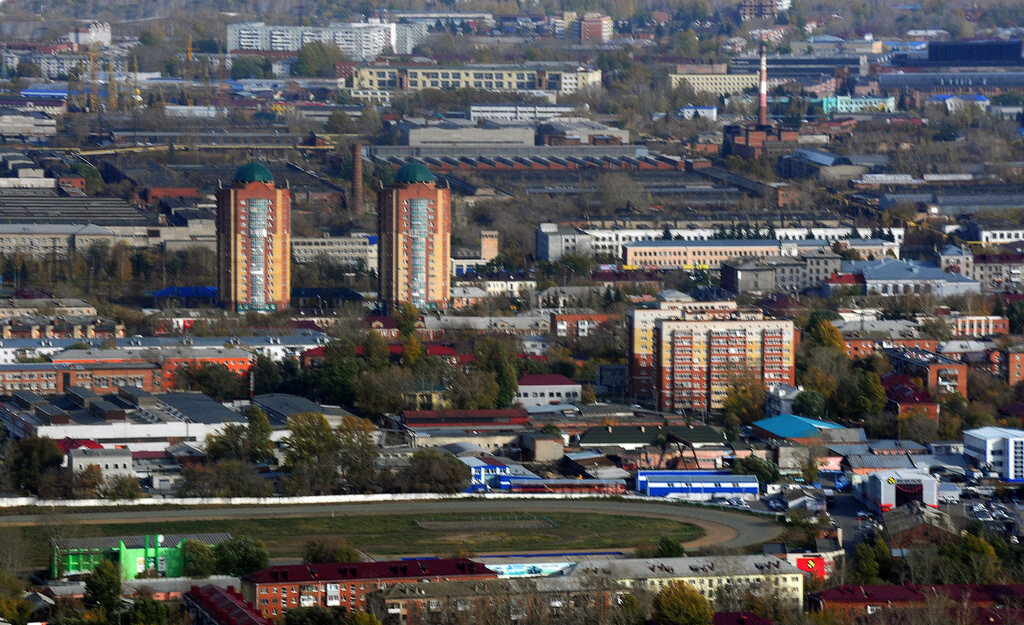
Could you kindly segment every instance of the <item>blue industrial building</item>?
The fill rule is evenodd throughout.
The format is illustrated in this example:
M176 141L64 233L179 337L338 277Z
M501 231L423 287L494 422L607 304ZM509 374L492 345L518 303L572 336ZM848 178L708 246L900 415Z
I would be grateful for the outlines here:
M737 497L745 499L757 498L759 494L759 482L755 476L711 471L638 471L636 479L636 490L648 496L680 498L695 501L705 501L722 497L730 498Z

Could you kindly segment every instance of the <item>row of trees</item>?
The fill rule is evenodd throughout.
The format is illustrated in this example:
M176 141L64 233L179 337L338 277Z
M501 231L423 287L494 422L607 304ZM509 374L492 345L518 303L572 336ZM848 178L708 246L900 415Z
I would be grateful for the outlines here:
M282 441L285 476L272 483L254 471L252 462L263 462L269 439L264 436L261 419L257 413L248 426L231 427L208 439L207 450L211 463L185 468L180 493L186 496L217 497L266 496L275 490L292 495L381 492L433 492L452 493L464 490L469 482L469 468L449 454L430 449L420 450L412 455L409 466L395 471L381 469L378 464L377 428L368 420L350 416L343 417L334 428L321 413L301 413L288 418L290 435Z

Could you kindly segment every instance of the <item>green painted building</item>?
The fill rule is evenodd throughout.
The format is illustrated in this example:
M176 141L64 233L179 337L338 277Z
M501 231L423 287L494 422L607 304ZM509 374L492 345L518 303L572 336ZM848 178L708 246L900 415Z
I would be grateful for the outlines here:
M184 561L181 547L187 539L213 546L230 538L230 534L224 533L200 534L148 535L141 536L76 538L51 541L52 553L50 574L53 579L88 574L103 560L109 560L117 565L124 580L153 576L153 572L160 577L179 577L183 575Z

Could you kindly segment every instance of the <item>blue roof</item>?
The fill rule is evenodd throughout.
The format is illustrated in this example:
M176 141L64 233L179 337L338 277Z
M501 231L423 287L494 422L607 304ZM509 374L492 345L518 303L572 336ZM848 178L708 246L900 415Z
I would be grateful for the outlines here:
M715 239L692 241L673 239L659 239L655 240L647 240L628 243L625 247L668 247L672 246L685 247L733 246L766 247L764 246L778 245L779 241L772 239Z
M935 264L917 261L905 261L893 259L881 259L872 261L843 261L841 269L843 273L862 273L866 281L889 280L931 281L941 280L948 282L961 282L970 283L975 281L959 274L945 272Z
M172 286L161 289L153 293L154 297L202 298L216 299L218 292L217 287L205 286L196 286L176 287Z
M834 423L789 414L767 418L754 422L753 425L777 437L790 439L801 438L809 438L817 436L820 430L829 429L842 429L841 425Z

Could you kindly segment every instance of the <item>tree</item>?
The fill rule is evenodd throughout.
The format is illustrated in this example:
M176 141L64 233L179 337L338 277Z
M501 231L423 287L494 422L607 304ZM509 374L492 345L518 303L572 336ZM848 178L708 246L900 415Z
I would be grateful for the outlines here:
M397 306L393 314L397 328L402 336L407 337L411 335L415 332L417 323L419 319L419 311L415 306L407 302L400 302Z
M115 563L109 560L102 560L95 566L90 574L86 577L83 598L83 602L86 607L102 609L108 617L114 615L122 605L122 583L119 569Z
M414 332L407 335L405 342L403 344L402 365L406 367L411 367L415 365L424 354L424 348Z
M808 333L808 337L811 342L824 346L846 355L846 346L841 333L830 321L822 320L810 328Z
M760 375L755 371L748 369L736 373L728 387L726 397L723 402L723 409L726 417L734 419L741 423L749 424L763 417L765 398L765 388Z
M1019 334L1024 331L1024 300L1020 300L1013 303L1008 307L1006 315L1009 323L1011 333L1015 334Z
M182 470L182 481L178 488L179 495L185 497L262 497L270 494L270 484L256 473L247 461L237 460L220 460L209 464L185 466Z
M506 344L499 340L492 337L486 337L476 343L475 354L477 359L474 366L484 371L489 371L494 375L498 388L495 407L504 408L511 406L518 391L518 374Z
M339 621L339 617L337 613L328 608L321 606L310 606L308 607L299 607L287 609L283 621L284 625L338 625Z
M872 371L866 371L861 374L858 380L858 389L857 406L862 412L873 415L879 415L887 402L885 391L878 374Z
M580 398L580 405L587 405L595 403L597 400L595 391L592 385L588 384L582 386Z
M794 415L815 419L821 419L825 416L826 404L826 398L816 391L810 390L800 392L794 400L792 406L792 411Z
M390 352L387 344L379 333L373 330L368 330L365 336L362 347L365 367L369 370L376 371L382 370L388 367L390 363Z
M336 110L330 116L326 124L326 129L328 133L337 134L346 134L353 133L356 128L350 117L344 111Z
M280 389L283 381L280 367L266 355L260 354L257 357L250 374L253 378L254 394L259 395L276 392Z
M39 494L39 479L44 473L55 471L63 464L64 454L54 441L47 437L40 437L32 436L18 440L14 445L7 462L13 484L21 492L35 495Z
M381 625L381 621L372 614L361 611L352 611L347 614L342 622L342 625Z
M302 46L297 55L296 61L293 67L293 73L298 76L329 78L335 76L335 65L345 59L344 55L338 46L320 41L313 41Z
M598 176L596 183L602 206L607 209L613 211L622 209L629 210L645 210L652 204L652 195L640 182L623 173L609 173Z
M670 582L655 595L652 606L652 618L657 625L711 625L713 614L711 603L689 584L678 580Z
M21 78L34 78L43 77L43 73L41 67L36 63L29 61L19 61L16 71L16 75Z
M350 544L344 540L329 539L311 539L304 544L304 561L311 564L320 563L352 563L361 561L361 554Z
M864 542L857 544L854 553L854 567L851 575L856 584L872 584L877 581L879 572L879 566L875 550Z
M417 451L412 455L409 466L402 471L400 482L404 489L409 492L440 493L454 493L463 491L468 486L470 478L469 467L452 454L428 448Z
M686 556L685 549L680 542L668 536L663 536L659 541L654 557L664 558L683 557Z
M217 563L214 551L211 547L197 540L187 539L182 546L183 570L184 577L197 578L205 578L217 573Z
M395 367L379 371L364 371L357 377L356 394L356 401L361 412L378 417L388 414L397 414L405 408L406 402L405 392L412 389L412 380L408 370L402 368Z
M248 446L248 459L253 463L263 462L273 458L273 446L271 440L272 428L267 415L259 406L251 405L246 412L248 424L247 432Z
M217 568L220 573L236 576L243 576L267 567L269 562L269 553L263 542L252 538L239 536L231 538L216 545L214 552L217 564Z
M344 416L336 429L336 437L338 444L338 463L341 474L351 489L360 492L366 492L376 480L376 463L380 452L374 437L378 430L369 420L351 416Z
M272 70L270 60L256 56L237 56L232 60L231 77L236 80L251 79L268 78L272 76Z
M203 392L211 396L218 401L243 398L247 392L247 386L241 375L235 373L225 366L218 363L190 363L175 370L174 375L174 388Z
M127 617L129 625L166 625L168 621L168 610L165 604L150 597L136 597L133 602L127 613Z
M498 394L498 387L494 374L488 371L471 370L465 373L461 373L451 376L445 392L446 399L453 409L489 409L495 407Z
M225 460L241 460L249 458L249 433L246 427L240 424L232 423L226 425L221 432L207 435L205 452L209 459L214 461Z
M131 475L116 475L107 480L102 492L105 497L116 501L119 500L129 501L139 499L142 495L142 489L138 479Z
M628 594L621 597L619 609L613 621L616 625L645 625L646 619L644 612L637 598L632 594Z
M285 467L290 473L285 489L296 494L328 494L334 492L337 486L340 447L337 432L331 428L325 417L319 413L307 412L294 415L288 419L291 435L283 441L285 460Z
M781 476L778 466L774 463L768 460L753 455L738 459L733 462L733 473L744 475L752 475L756 476L761 484L768 484L778 482Z

